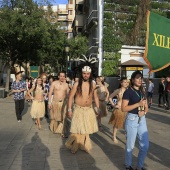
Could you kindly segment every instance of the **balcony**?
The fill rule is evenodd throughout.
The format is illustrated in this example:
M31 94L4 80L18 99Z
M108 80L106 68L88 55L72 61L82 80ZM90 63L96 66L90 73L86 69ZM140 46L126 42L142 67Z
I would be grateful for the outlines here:
M88 54L94 53L97 54L98 52L98 47L99 41L98 43L98 38L94 38L91 40L90 47L88 50Z
M74 9L73 6L74 8L73 4L68 4L68 10L73 10Z
M58 10L58 14L68 14L68 10Z
M97 25L98 19L98 10L92 10L89 16L88 16L86 24L87 24L87 28L89 29L95 25Z
M74 19L74 15L68 15L68 19L69 21L73 21Z
M68 27L66 26L59 26L59 29L64 30L68 30Z
M68 20L68 17L66 16L58 16L57 20L60 21L64 21Z

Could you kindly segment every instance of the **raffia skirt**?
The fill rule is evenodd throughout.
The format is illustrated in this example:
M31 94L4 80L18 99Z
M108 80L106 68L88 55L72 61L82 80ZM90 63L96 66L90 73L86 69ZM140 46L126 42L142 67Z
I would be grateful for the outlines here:
M105 101L103 101L99 100L99 107L101 111L100 114L101 117L106 117L108 112L107 109ZM96 113L97 113L97 108L94 102L93 101L93 106Z
M119 109L115 109L112 114L109 121L110 122L108 123L113 125L113 127L118 128L124 128L124 124L126 116L126 112L123 112Z
M66 114L66 108L67 104L66 101L59 102L53 101L52 103L52 107L50 111L51 122L50 123L50 130L55 133L59 124L59 123L63 122L64 118L65 120Z
M99 101L99 107L101 111L100 114L101 117L106 117L107 115L107 111L106 102L104 101Z
M76 105L75 106L72 119L70 132L72 133L69 137L65 144L68 149L75 153L78 149L84 150L88 153L91 149L92 148L90 139L89 134L92 134L98 131L98 127L95 112L93 108L94 107L83 107Z
M33 102L31 108L31 112L30 110L31 117L35 119L36 118L43 118L45 114L45 105L44 101L39 101L33 100Z

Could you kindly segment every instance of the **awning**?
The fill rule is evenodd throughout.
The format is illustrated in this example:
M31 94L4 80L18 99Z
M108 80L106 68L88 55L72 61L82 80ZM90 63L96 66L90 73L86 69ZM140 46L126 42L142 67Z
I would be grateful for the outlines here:
M131 65L136 66L147 66L147 64L145 63L143 63L139 61L131 59L132 60L129 60L125 62L121 63L121 66L125 66L125 65L129 66L133 66Z

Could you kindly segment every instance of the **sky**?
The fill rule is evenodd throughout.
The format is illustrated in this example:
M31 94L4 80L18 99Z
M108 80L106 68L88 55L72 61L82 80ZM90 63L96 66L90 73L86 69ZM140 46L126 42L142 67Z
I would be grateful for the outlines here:
M55 5L60 4L67 4L68 2L68 0L50 0L51 4Z

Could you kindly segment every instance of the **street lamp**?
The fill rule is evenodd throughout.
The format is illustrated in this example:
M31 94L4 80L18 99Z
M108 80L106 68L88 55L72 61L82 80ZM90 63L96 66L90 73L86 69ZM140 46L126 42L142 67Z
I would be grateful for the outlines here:
M67 74L68 67L69 55L68 54L70 50L69 44L67 43L66 42L65 46L66 60L66 76Z

